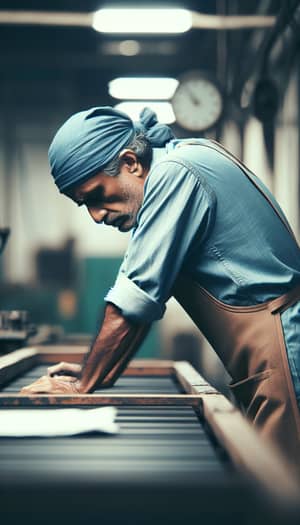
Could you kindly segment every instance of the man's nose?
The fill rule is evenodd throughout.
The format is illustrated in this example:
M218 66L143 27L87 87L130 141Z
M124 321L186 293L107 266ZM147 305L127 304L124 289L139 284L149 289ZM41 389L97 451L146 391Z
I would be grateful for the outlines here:
M108 212L104 209L103 208L91 207L87 207L89 213L93 220L97 223L101 223L104 219Z

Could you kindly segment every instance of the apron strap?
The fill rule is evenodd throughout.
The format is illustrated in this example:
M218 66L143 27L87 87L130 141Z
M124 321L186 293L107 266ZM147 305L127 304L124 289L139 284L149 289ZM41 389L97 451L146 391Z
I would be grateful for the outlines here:
M278 314L276 313L281 313L300 300L300 285L292 289L288 292L283 295L272 300L268 303L268 308L273 315Z
M277 215L293 238L297 244L298 244L294 234L286 218L283 214L280 209L277 208L263 189L255 180L255 176L250 169L245 166L241 161L226 149L220 144L216 141L212 140L210 141L215 144L218 148L212 148L214 147L204 144L200 144L206 147L217 150L221 150L220 152L226 157L233 162L238 165L238 166L252 183L265 198L271 206Z
M176 145L176 148L181 146L188 145L196 145L201 146L217 151L223 155L230 160L240 168L250 181L269 203L275 212L290 234L298 246L297 241L293 232L286 218L281 211L281 210L276 207L270 198L263 189L258 184L255 179L255 175L236 157L219 143L217 141L210 139L211 144L204 144L199 141L195 140L187 140L180 144L180 143Z

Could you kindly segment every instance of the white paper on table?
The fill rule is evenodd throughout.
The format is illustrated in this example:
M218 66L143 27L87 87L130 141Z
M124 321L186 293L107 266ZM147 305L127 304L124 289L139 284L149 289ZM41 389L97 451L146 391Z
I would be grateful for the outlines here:
M113 407L103 407L91 409L8 409L0 410L0 437L17 437L40 436L50 437L74 435L89 432L96 432L113 434L118 432L119 428L114 421L117 410Z

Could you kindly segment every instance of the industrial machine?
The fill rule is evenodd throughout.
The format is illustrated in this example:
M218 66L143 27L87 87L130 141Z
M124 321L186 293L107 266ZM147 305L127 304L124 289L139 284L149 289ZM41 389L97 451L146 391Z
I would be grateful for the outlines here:
M0 358L0 412L7 409L38 410L77 408L85 409L97 406L117 406L120 432L112 437L93 433L77 436L50 438L45 437L1 438L0 457L0 503L2 516L11 523L70 523L78 525L89 521L115 524L126 523L164 524L201 522L210 524L227 523L246 525L253 522L292 525L299 523L298 484L284 464L268 444L264 443L239 411L196 372L189 363L157 360L134 360L114 387L89 394L67 395L20 395L20 389L46 373L48 365L59 360L80 361L88 348L52 346L20 349Z
M16 310L6 311L0 310L0 354L4 354L24 346L29 336L35 334L35 327L29 322L28 311ZM10 233L10 228L0 228L0 256L3 251Z

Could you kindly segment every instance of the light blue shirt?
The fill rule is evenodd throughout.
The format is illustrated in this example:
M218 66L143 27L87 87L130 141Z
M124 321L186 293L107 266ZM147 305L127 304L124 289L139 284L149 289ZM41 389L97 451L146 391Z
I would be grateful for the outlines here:
M187 273L214 296L225 303L238 306L258 304L275 298L300 283L300 250L282 222L263 196L237 165L218 151L202 146L212 144L206 139L198 139L199 145L190 145L184 140L172 140L165 148L155 149L151 169L145 182L143 203L137 218L137 224L132 233L126 254L115 283L105 299L119 307L124 316L138 322L150 322L161 318L165 310L165 305L172 293L172 287L179 272ZM294 349L289 356L294 381L294 373L300 374L300 313L296 304L284 313L282 317L286 339ZM292 318L297 320L297 334L288 333ZM255 179L278 207L273 197L259 179ZM290 360L293 353L294 371Z

